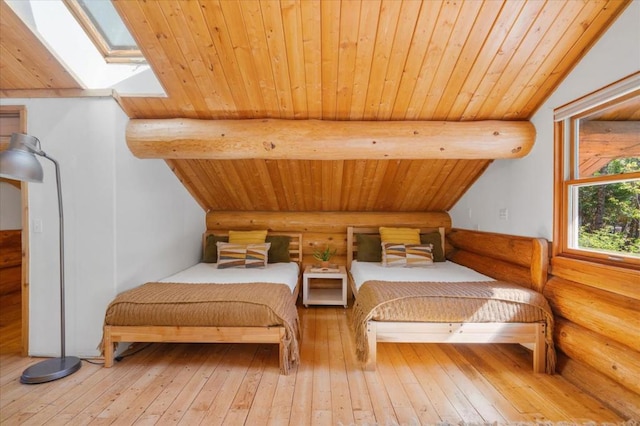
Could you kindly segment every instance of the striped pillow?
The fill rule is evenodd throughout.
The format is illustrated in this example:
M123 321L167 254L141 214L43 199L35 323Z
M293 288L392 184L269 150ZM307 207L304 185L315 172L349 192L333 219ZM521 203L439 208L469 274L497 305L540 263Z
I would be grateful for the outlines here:
M382 265L386 267L417 267L433 265L433 257L432 252L433 244L409 244L387 243L382 243Z
M262 268L266 267L268 260L268 251L270 247L271 243L253 244L235 244L231 243L217 242L218 253L217 268L221 269L232 268Z

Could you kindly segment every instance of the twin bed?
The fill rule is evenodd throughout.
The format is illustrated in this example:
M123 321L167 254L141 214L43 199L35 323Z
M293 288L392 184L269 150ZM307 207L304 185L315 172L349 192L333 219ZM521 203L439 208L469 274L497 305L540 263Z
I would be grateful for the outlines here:
M379 228L347 227L347 264L350 286L355 298L353 317L358 357L369 371L376 368L376 342L460 343L518 343L533 346L533 371L553 373L555 366L555 354L552 337L553 317L547 301L534 286L546 283L546 256L525 256L524 264L530 263L533 285L527 287L497 280L445 259L444 228L422 228L420 233L433 248L434 263L415 267L387 267L375 257L380 247ZM285 375L299 360L298 344L299 323L296 305L299 290L302 255L302 235L298 233L273 233L268 236L288 239L288 259L259 268L238 268L220 269L216 263L201 263L157 282L148 283L119 294L107 308L102 343L106 367L113 366L114 346L120 342L274 343L279 345L280 370ZM207 242L221 234L209 231L203 237L205 257L208 249ZM540 251L539 240L531 239L531 243ZM498 257L523 257L504 253ZM410 257L407 245L406 258Z
M555 354L552 337L553 317L548 303L539 291L504 281L499 281L453 262L444 259L444 228L419 229L422 236L430 236L429 241L441 251L433 263L417 267L397 267L383 266L383 262L358 260L358 240L365 241L364 237L377 238L379 228L359 228L349 227L347 235L348 255L347 261L350 274L350 285L355 298L353 316L358 356L368 370L376 369L376 342L458 343L516 343L533 345L533 371L553 373L555 366ZM547 272L539 265L532 265L531 270ZM360 248L368 252L371 248ZM532 245L538 240L532 239Z
M302 238L300 233L270 233L268 237L278 237L280 241L288 241L286 252L289 262L267 263L266 267L255 268L243 267L219 268L220 259L215 263L201 263L157 282L148 283L119 294L107 308L101 346L104 353L105 367L113 366L114 346L119 342L175 342L212 343L274 343L279 345L279 363L282 374L287 374L291 366L299 361L298 345L299 323L296 305L300 284L300 274ZM207 232L203 239L203 252L207 255L217 240L222 240L226 234Z

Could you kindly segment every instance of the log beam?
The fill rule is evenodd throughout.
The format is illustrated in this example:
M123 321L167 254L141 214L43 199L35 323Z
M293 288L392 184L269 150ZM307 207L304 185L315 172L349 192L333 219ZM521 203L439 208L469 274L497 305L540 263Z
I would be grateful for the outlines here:
M640 418L640 394L627 389L605 375L582 363L571 359L560 353L559 352L556 370L564 378L588 394L600 401L625 417L631 419Z
M545 286L544 293L556 317L563 317L589 330L600 334L622 344L629 346L640 354L640 340L634 330L640 330L640 305L634 300L621 295L593 288L556 277L552 277Z
M549 261L547 240L540 238L534 238L460 229L453 229L447 235L447 240L456 250L448 256L452 260L497 279L512 281L542 293L548 279L548 267Z
M640 394L640 383L637 379L640 375L640 357L638 352L603 335L596 333L562 318L556 318L554 337L556 347L569 357L594 369L637 394ZM630 329L630 333L634 332Z
M261 119L235 120L152 119L132 119L128 124L126 132L127 143L132 153L139 158L172 159L213 159L224 160L247 159L310 160L347 160L370 159L374 160L409 159L493 159L520 158L529 153L534 143L536 134L534 126L529 121L487 121L465 122L425 121L336 121Z
M267 229L274 231L303 232L305 242L309 233L342 234L345 239L348 226L376 227L381 226L436 227L451 228L451 220L448 212L315 212L271 212L249 211L211 211L206 214L206 226L207 230L232 229Z

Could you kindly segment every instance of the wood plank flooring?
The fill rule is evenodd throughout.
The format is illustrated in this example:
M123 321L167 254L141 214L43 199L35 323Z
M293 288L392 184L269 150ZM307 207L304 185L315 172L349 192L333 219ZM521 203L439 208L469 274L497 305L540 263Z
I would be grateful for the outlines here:
M237 344L155 344L137 347L141 350L108 369L85 361L78 372L66 378L40 385L22 385L18 379L24 369L39 360L20 356L15 332L17 315L4 308L0 315L0 425L163 425L168 424L197 425L405 425L493 423L500 424L529 422L622 423L623 419L557 375L552 376L532 373L531 351L516 345L471 345L379 344L378 369L374 372L363 372L355 356L354 339L350 323L351 308L333 307L299 307L302 331L301 364L287 376L279 375L277 345Z

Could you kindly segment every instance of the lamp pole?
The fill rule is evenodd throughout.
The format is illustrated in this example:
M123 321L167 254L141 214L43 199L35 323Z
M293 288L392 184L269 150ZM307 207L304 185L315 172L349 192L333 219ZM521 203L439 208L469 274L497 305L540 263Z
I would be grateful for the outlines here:
M60 307L60 314L61 356L57 358L51 358L37 363L27 368L21 376L20 381L26 384L37 384L56 380L68 376L81 368L81 360L76 357L67 357L65 347L66 342L65 333L65 290L64 257L64 221L60 174L58 162L40 149L40 141L35 137L23 134L14 133L11 137L9 148L0 154L0 176L12 179L30 182L43 182L43 176L42 167L35 157L37 155L50 160L55 166L59 219Z
M64 219L60 176L59 163L54 159L43 152L43 157L48 159L53 162L55 169L59 216L59 257L60 265L59 271L60 287L60 318L61 328L60 332L61 338L61 357L65 358L66 353L65 346L66 339L65 334L66 325L65 327L65 287L64 236Z

